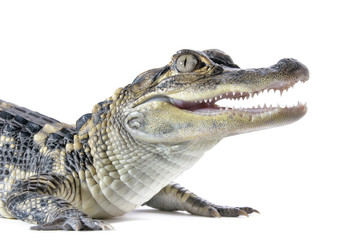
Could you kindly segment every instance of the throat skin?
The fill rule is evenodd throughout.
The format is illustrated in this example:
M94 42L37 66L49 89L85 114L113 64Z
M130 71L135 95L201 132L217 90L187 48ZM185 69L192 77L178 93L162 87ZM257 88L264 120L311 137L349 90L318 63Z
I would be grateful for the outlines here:
M83 203L83 211L92 217L101 218L105 218L123 215L148 201L164 187L171 182L196 163L203 155L207 151L219 142L221 138L211 139L203 139L178 143L164 143L150 144L146 142L134 139L122 126L117 124L111 120L112 124L105 120L99 125L100 130L93 132L89 132L89 144L93 158L93 170L85 170L84 176L87 176L82 184L83 196L92 196ZM105 131L107 136L103 136Z

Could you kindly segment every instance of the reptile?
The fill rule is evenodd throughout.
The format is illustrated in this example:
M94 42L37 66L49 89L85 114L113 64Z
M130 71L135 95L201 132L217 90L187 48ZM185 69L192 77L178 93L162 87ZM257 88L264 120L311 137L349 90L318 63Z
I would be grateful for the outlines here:
M249 98L256 98L258 94L266 94L270 90L283 92L298 83L308 81L309 72L306 66L294 59L286 58L267 68L240 69L228 54L216 49L197 51L184 49L177 52L168 64L163 67L152 69L138 75L132 83L116 90L112 96L94 106L92 112L81 116L74 125L69 125L14 104L0 100L0 216L4 218L14 218L33 224L32 230L104 230L112 227L100 219L123 215L143 205L166 211L185 211L191 214L212 217L236 217L253 213L258 211L250 207L231 207L214 204L200 197L173 181L181 174L195 164L203 154L225 137L292 123L304 116L307 110L306 104L299 103L291 107L269 106L229 108L216 104L225 99L237 99L241 104Z

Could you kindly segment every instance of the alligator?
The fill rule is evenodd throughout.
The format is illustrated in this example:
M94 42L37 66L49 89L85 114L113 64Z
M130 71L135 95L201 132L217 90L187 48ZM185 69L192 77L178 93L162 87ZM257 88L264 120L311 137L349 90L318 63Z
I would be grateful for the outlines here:
M298 83L308 81L309 72L306 66L294 59L286 58L267 68L241 69L233 61L229 55L217 49L198 51L184 49L177 52L166 66L149 70L137 76L133 82L125 87L117 89L112 96L94 106L92 112L81 116L74 125L69 125L14 104L0 100L0 216L4 218L14 218L33 224L32 230L106 230L112 227L101 219L124 215L142 205L165 211L184 211L196 215L214 217L236 217L253 213L258 211L249 207L231 207L214 204L196 195L173 181L202 157L203 154L225 137L292 123L304 116L307 110L306 104L301 103L285 107L275 106L230 108L217 105L224 99L237 99L241 104L249 98L256 98L258 94L266 94L270 90L282 92Z

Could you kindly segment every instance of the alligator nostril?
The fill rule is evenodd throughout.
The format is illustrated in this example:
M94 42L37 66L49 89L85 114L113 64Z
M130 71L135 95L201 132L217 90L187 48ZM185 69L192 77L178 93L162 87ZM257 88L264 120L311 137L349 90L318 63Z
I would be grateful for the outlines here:
M296 65L299 62L295 59L289 58L283 58L285 59L281 59L276 65L281 67L290 66Z
M297 60L292 58L283 58L285 59L281 59L277 64L273 66L273 68L280 72L285 74L290 75L296 76L296 77L300 79L298 80L305 81L309 78L309 72L307 68L307 67Z

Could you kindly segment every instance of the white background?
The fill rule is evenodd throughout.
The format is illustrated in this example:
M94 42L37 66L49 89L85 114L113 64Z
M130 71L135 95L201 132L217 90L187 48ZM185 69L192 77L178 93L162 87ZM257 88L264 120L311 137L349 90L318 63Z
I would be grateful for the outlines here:
M176 1L47 1L0 1L0 98L42 113L68 123L74 123L82 114L90 112L94 104L110 96L115 89L129 83L140 73L148 69L163 66L169 62L172 54L183 48L202 50L210 48L219 48L231 55L235 62L243 68L266 67L285 57L296 58L308 66L311 76L307 89L308 114L297 123L280 128L227 138L205 155L193 168L177 179L179 183L211 201L219 204L254 207L262 213L249 217L212 219L180 213L163 213L144 208L135 211L123 217L106 221L114 226L115 231L78 233L70 232L30 232L28 224L12 220L0 219L0 235L30 239L61 239L66 238L103 239L194 239L198 237L205 239L321 239L360 239L361 209L360 182L360 89L360 8L355 1L227 1L190 1L186 0Z

